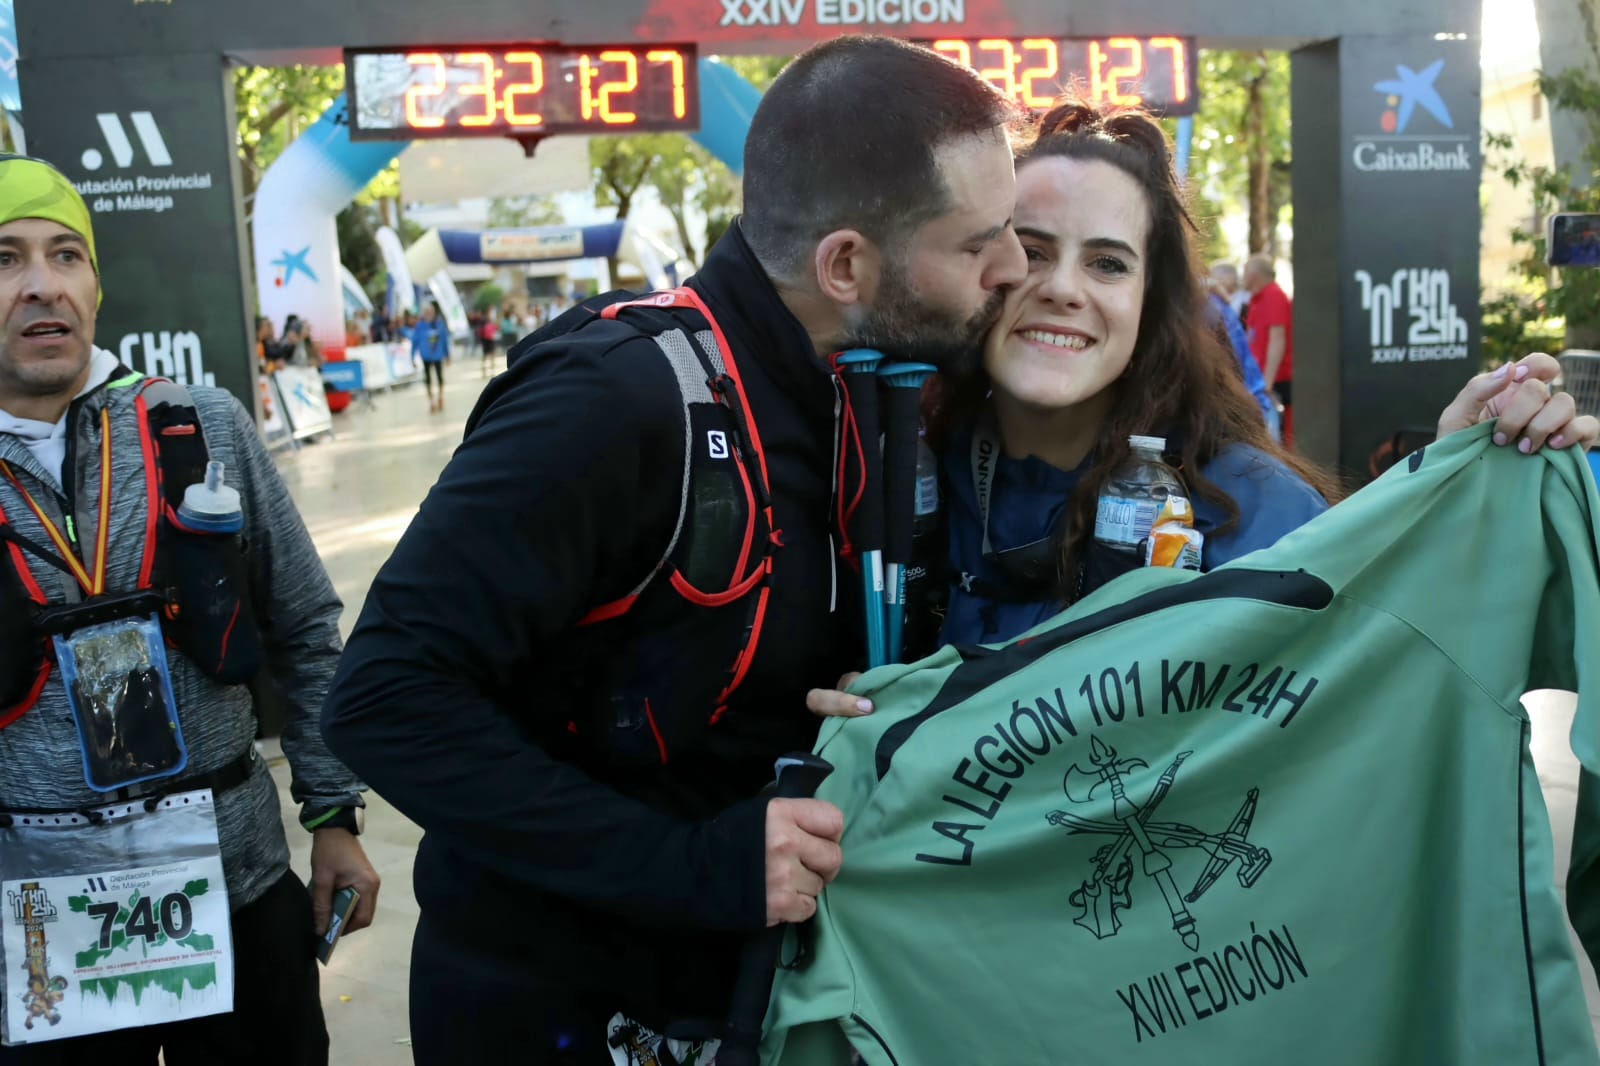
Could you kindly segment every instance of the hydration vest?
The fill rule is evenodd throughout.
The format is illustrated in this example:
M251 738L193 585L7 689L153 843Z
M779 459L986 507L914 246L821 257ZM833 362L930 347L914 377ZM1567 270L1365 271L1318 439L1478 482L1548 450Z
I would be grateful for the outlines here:
M576 698L565 732L585 761L612 769L663 765L693 747L726 716L728 705L750 668L762 635L775 551L781 546L781 531L774 528L765 457L731 346L698 293L680 287L637 297L625 292L608 293L573 308L517 345L508 359L514 364L543 354L559 358L560 350L537 352L539 344L604 321L627 325L653 340L675 375L683 419L683 481L677 518L665 551L650 572L624 596L589 609L566 645L554 654L562 688Z
M188 529L176 513L188 486L203 481L210 453L189 391L175 382L136 375L106 384L106 388L137 387L134 403L146 486L147 515L138 580L134 589L85 588L85 599L75 603L55 602L37 578L41 564L64 570L82 585L81 567L71 546L46 520L50 543L40 543L16 531L0 506L0 728L8 727L36 704L56 666L52 635L82 626L137 615L160 614L165 640L207 676L228 684L246 683L258 672L262 658L260 639L250 602L242 538ZM106 559L110 492L102 482L96 559ZM109 408L102 408L101 470L109 471L112 453L112 418ZM0 463L0 474L31 504L33 500L9 468Z

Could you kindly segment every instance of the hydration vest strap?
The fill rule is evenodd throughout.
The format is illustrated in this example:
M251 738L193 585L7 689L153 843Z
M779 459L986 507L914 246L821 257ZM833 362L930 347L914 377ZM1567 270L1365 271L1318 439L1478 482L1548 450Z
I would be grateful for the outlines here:
M149 412L141 389L135 400L135 405L140 434L141 454L145 471L147 503L145 538L139 574L139 588L148 587L151 581L155 562L161 494L163 490L160 466L149 423Z
M0 540L10 541L13 551L21 548L38 559L70 576L75 576L73 569L57 554L30 538L18 533L0 512ZM20 570L26 569L26 562L18 552L14 560ZM32 584L32 575L30 571L26 580Z
M621 617L631 610L640 596L633 594L592 609L579 620L577 625L581 627Z
M744 423L743 412L749 411L749 404L737 366L737 359L719 324L699 294L686 286L651 294L638 300L609 305L601 311L601 317L615 319L621 310L631 307L643 307L659 309L676 308L690 308L699 312L707 323L723 356L724 365L738 398L736 416ZM750 440L757 457L763 496L770 481L764 449L753 425L746 425Z
M715 724L726 712L726 703L748 672L763 631L769 594L773 552L782 544L781 531L775 528L768 465L759 432L754 422L735 353L716 318L699 294L685 286L609 305L599 311L602 318L615 320L627 309L660 314L673 309L695 310L704 320L716 344L715 353L706 351L695 331L674 320L662 323L686 338L706 373L706 384L733 422L740 447L738 464L749 507L745 537L729 589L714 594L693 588L674 567L668 577L674 591L689 603L707 607L724 606L746 598L750 604L740 649L730 670L729 681L716 700L711 722ZM579 623L583 625L625 615L636 602L643 585L630 596L593 609ZM755 514L759 509L768 532L759 560L746 575L755 546ZM688 408L685 400L685 433L690 433ZM680 525L673 538L675 545L685 517L680 514ZM686 462L685 477L691 476Z
M833 496L837 507L836 517L840 538L839 555L858 570L860 565L859 554L848 532L867 490L866 453L852 401L838 369L838 359L844 352L835 352L828 360L833 372L836 391L836 468L834 472ZM861 476L852 495L846 487L848 469L853 456Z
M90 597L100 596L104 591L107 571L111 488L111 430L109 408L101 408L101 473L93 570L88 569L79 559L71 535L71 516L67 516L68 534L63 534L17 477L8 463L0 461L0 469L20 494L43 527L71 573Z
M6 728L22 717L37 702L52 674L54 664L51 659L46 658L38 672L34 682L27 694L19 702L9 709L0 710L0 729Z

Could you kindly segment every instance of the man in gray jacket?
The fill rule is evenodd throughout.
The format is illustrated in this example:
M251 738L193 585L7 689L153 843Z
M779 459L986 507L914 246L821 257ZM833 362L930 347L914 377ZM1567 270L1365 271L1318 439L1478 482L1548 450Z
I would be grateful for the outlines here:
M169 1063L326 1063L328 1039L320 1005L315 945L339 888L361 893L345 932L370 924L380 882L356 837L363 785L323 747L317 717L340 652L340 602L249 415L223 390L150 381L93 344L100 289L90 215L63 175L39 160L0 155L0 935L0 1066L86 1062ZM263 666L286 699L289 719L282 738L304 827L313 833L310 892L291 870L275 787L255 749L256 721L249 683ZM222 463L223 484L196 491L168 484L182 450L192 459Z

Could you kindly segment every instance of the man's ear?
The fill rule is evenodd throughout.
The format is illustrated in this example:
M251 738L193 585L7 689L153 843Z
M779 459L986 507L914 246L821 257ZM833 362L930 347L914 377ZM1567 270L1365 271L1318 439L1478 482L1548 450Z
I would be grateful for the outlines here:
M814 262L817 284L821 294L835 304L847 306L871 302L877 290L881 274L881 255L875 244L857 230L845 229L831 232L820 241L815 251Z

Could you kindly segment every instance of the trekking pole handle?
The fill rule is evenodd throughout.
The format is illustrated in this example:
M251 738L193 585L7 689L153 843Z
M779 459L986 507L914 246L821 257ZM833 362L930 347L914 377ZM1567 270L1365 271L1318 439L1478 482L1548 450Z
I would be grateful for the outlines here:
M759 931L747 941L742 951L725 1034L716 1058L717 1066L758 1066L762 1028L775 974L781 955L786 930L783 924ZM833 769L831 764L815 755L801 752L785 755L776 761L776 798L811 798Z

